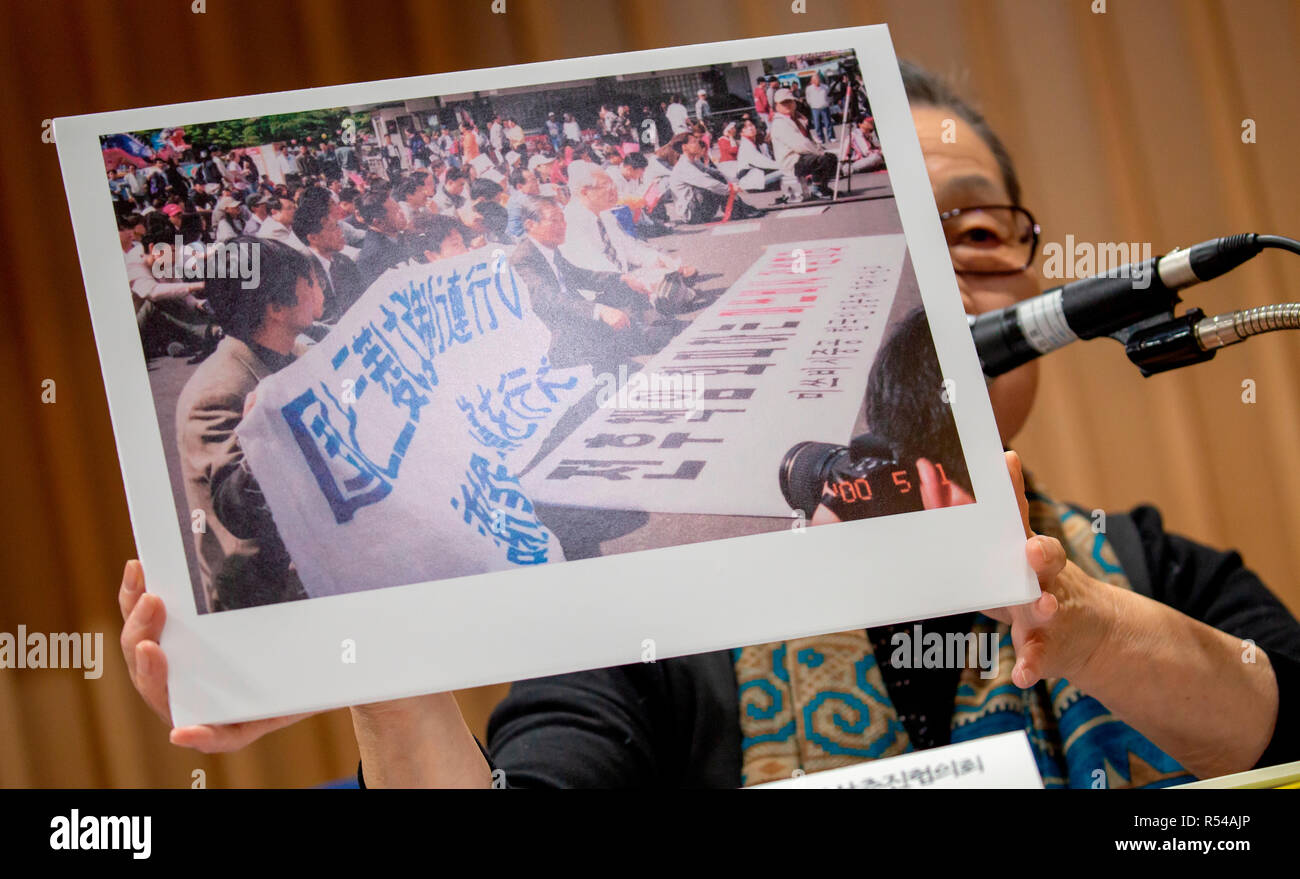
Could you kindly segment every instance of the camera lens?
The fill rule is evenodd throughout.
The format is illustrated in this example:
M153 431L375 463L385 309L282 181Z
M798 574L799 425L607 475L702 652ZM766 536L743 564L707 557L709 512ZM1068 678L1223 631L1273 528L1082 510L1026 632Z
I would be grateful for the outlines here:
M835 460L848 453L843 445L806 441L793 446L785 455L779 468L779 483L783 496L792 509L802 510L810 520L821 501L822 490Z

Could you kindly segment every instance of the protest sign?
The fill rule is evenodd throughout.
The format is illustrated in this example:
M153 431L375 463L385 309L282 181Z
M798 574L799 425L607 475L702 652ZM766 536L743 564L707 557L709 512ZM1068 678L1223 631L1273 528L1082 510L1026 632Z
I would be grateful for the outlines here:
M528 293L499 250L494 256L484 248L457 258L395 268L382 275L321 342L297 361L259 384L255 406L241 424L237 434L308 594L314 596L465 575L563 560L562 549L539 520L516 475L561 415L592 386L591 368L553 371L545 358L551 335L532 310Z
M907 245L901 234L769 244L759 260L681 334L642 368L636 394L614 396L524 479L535 499L570 505L676 513L788 516L791 511L771 473L755 472L755 461L775 465L794 444L808 440L843 442L850 435L894 296Z

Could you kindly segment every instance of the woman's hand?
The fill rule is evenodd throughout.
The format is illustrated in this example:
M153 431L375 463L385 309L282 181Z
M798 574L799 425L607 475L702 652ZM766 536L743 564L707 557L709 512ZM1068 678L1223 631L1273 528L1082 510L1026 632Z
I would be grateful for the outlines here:
M1204 779L1255 767L1272 738L1278 714L1279 690L1271 662L1265 650L1253 650L1250 661L1243 658L1243 641L1146 596L1096 580L1068 561L1059 541L1031 533L1019 457L1010 451L1006 456L1027 537L1026 555L1044 593L1034 602L985 612L1011 626L1017 661L1011 677L1019 687L1029 687L1042 678L1063 677L1101 703L1117 718L1135 728L1189 771Z
M165 623L165 609L162 599L155 594L146 592L141 564L136 559L126 563L119 595L119 604L124 622L120 643L132 682L144 700L169 726L173 726L169 705L167 682L167 658L158 643ZM172 727L169 740L174 744L208 753L238 750L266 734L287 726L316 712L233 724Z
M1093 578L1067 559L1064 548L1058 539L1034 534L1030 526L1021 462L1016 452L1006 452L1005 457L1017 498L1026 535L1026 556L1039 581L1043 594L1029 603L986 611L988 616L1010 625L1017 659L1011 678L1018 687L1027 688L1047 677L1076 678L1086 673L1100 647L1106 640L1115 614L1114 587Z

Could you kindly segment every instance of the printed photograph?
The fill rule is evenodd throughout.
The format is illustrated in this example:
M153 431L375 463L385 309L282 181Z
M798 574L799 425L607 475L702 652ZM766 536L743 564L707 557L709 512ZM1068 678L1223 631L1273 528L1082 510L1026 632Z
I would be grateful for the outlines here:
M198 612L208 613L972 503L973 489L890 185L889 169L854 52L838 51L447 95L113 134L99 139ZM945 220L945 234L984 261L1010 260L1034 233L1028 217L1000 207Z

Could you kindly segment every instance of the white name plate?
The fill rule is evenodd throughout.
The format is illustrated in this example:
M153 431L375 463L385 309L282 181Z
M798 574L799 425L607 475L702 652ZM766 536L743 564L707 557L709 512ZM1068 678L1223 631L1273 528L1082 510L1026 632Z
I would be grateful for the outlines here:
M949 788L1043 789L1043 784L1025 732L1018 731L872 761L753 786L760 788L858 789Z

